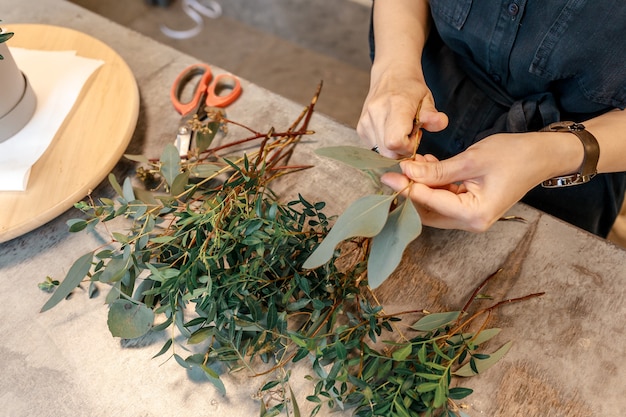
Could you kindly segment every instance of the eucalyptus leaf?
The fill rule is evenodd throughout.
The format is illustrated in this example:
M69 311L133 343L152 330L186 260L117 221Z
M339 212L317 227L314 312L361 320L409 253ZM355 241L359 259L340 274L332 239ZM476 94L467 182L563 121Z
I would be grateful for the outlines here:
M222 165L211 163L204 163L198 164L190 167L190 176L196 178L206 178L210 177L214 175L225 167Z
M141 163L148 164L151 162L150 161L146 156L142 155L124 154L124 157L132 161L138 162Z
M468 343L471 339L472 345L480 345L484 343L497 335L502 330L498 328L491 328L482 330L477 334L473 333L469 333L457 334L451 337L447 340L451 343L456 344L463 342Z
M459 311L450 312L432 313L427 315L423 317L411 326L414 330L421 331L432 331L453 322L458 319L461 312Z
M184 193L189 182L189 177L190 175L188 171L184 171L176 176L172 184L171 183L170 194L173 196L178 196Z
M82 219L71 219L66 222L66 223L69 227L69 231L73 233L78 232L84 229L88 226L88 222Z
M293 409L293 413L294 417L301 417L301 415L297 401L292 389L289 387L291 402Z
M416 388L417 393L422 393L434 391L438 386L440 384L437 382L426 382L419 384Z
M405 199L405 201L392 212L380 233L375 236L372 240L372 244L368 261L368 284L373 289L378 287L390 276L400 263L404 252L407 246L421 234L422 228L421 219L415 207L410 199Z
M174 181L180 172L180 165L181 161L179 153L177 148L172 144L167 144L164 149L161 156L160 160L161 164L161 172L165 180L170 187L173 185Z
M370 150L364 148L352 146L333 146L329 147L319 148L315 150L315 153L321 156L334 159L350 166L360 169L371 169L390 168L398 165L399 161L394 159L388 158Z
M108 179L111 185L118 195L122 196L123 194L122 188L113 173L111 173L108 175Z
M131 181L129 177L126 177L123 183L122 195L124 199L128 202L134 201L135 199L134 191L132 185Z
M110 304L107 323L109 330L114 337L119 337L129 339L137 338L144 335L151 329L154 319L154 311L141 304L137 304L125 299L119 299Z
M121 280L128 270L132 263L130 258L125 259L123 258L114 258L109 261L106 266L103 273L100 276L99 280L106 283L111 282L116 282Z
M396 196L378 195L370 195L361 198L351 204L337 220L332 228L326 237L311 255L303 264L303 269L312 269L321 266L331 259L337 245L344 240L357 236L370 237L377 235L383 228L388 217L390 205Z
M412 351L412 347L413 347L411 343L409 343L404 346L398 349L393 352L392 357L397 361L403 361L410 355Z
M485 329L479 332L476 336L472 342L472 343L476 345L480 345L484 343L494 337L498 334L500 333L501 329L497 328L492 328L488 329Z
M454 400L459 400L464 398L470 395L473 391L473 390L469 388L459 387L455 387L450 389L449 394L450 398Z
M226 390L225 386L217 373L210 368L203 364L200 364L201 368L205 373L205 375L209 381L213 384L220 394L224 395L226 394Z
M504 345L499 349L495 352L489 355L487 359L474 359L475 367L477 372L473 369L469 363L466 364L457 370L453 372L453 375L463 377L471 377L484 372L492 366L504 356L509 350L512 344L512 340Z
M45 303L40 312L44 312L52 308L69 295L82 281L88 273L92 264L93 252L89 252L76 260L61 283L47 302Z

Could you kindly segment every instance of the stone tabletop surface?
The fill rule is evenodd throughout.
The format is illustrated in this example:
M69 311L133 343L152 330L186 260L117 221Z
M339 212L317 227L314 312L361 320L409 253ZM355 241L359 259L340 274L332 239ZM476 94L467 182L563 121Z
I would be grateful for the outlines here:
M431 311L460 309L475 287L500 267L504 272L485 290L496 301L544 291L546 295L496 310L489 325L501 328L498 343L514 342L508 354L486 373L463 383L475 392L460 403L469 416L561 416L566 417L620 416L626 407L626 331L626 251L521 204L508 213L526 220L500 222L484 234L428 229L408 248L401 267L376 293L388 312L422 308ZM68 234L65 222L80 214L71 209L60 217L27 234L0 245L0 417L77 416L101 417L204 416L258 416L260 405L254 394L265 381L242 374L224 375L227 395L218 394L210 383L199 380L171 360L151 359L162 345L149 339L137 344L123 343L108 333L103 297L90 298L79 293L46 313L38 313L49 296L36 287L47 276L63 278L75 259L100 244L97 234ZM62 0L0 0L0 17L4 23L39 23L73 28L108 43L128 64L136 77L141 97L139 121L127 153L158 156L162 147L172 139L172 129L179 117L169 104L168 89L177 73L196 60ZM309 127L317 133L297 150L295 158L317 166L305 174L291 176L282 193L300 192L311 200L327 201L329 213L339 214L350 202L374 190L370 179L311 153L315 147L333 144L360 145L355 131L322 115L315 115ZM243 80L244 95L228 110L228 117L261 131L288 126L300 113L303 107ZM304 398L311 391L304 379L307 367L295 367L293 379L303 416L312 410ZM119 179L132 173L132 164L121 161L113 171ZM93 194L112 197L113 191L103 182ZM350 411L336 411L331 415L350 416ZM311 85L312 96L317 86Z

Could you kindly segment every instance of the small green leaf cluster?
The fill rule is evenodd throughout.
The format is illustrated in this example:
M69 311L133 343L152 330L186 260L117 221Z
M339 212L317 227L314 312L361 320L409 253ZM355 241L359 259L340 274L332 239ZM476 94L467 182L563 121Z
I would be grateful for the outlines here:
M331 407L337 404L347 407L355 407L355 416L428 416L439 415L454 416L463 415L453 402L464 398L472 393L472 389L452 385L452 376L471 376L485 371L507 352L509 344L490 355L476 352L479 346L498 334L500 329L489 329L473 333L450 332L461 328L455 326L461 312L427 314L410 327L417 332L412 338L402 343L386 341L392 349L376 350L368 344L362 345L357 354L347 354L345 345L334 343L335 356L330 355L332 366L329 371L319 365L324 357L323 351L316 357L313 368L317 382L314 395L309 396L308 400L319 404L326 402ZM391 317L382 323L384 328L392 332L391 323L398 318ZM467 368L472 369L471 374L467 372Z
M54 307L86 280L93 296L102 285L110 288L105 300L109 306L108 326L113 337L138 338L149 332L166 332L169 336L156 356L168 355L184 368L201 370L220 392L225 392L219 369L244 370L254 376L271 376L260 389L261 416L273 416L286 412L299 417L299 407L289 385L289 364L307 360L312 364L312 374L308 376L315 388L306 399L315 404L312 415L318 414L323 406L353 409L356 416L460 415L452 401L468 396L471 390L453 386L453 376L471 376L487 369L507 351L503 348L490 356L476 352L479 346L497 334L497 330L465 331L471 320L461 323L461 312L427 314L412 326L409 337L398 330L403 313L388 315L375 300L365 278L370 247L361 232L371 218L361 213L380 212L383 220L377 233L392 224L387 240L397 231L408 205L401 205L389 215L392 198L388 196L370 197L356 206L355 217L344 228L338 220L331 230L331 219L323 213L324 202L309 202L302 196L284 204L270 189L270 181L292 168L282 165L307 127L252 136L263 141L258 150L238 157L182 160L169 144L157 161L131 156L148 164L141 177L158 188L150 193L126 179L121 185L113 175L108 178L119 197L84 201L75 205L87 216L67 222L71 232L95 230L96 225L124 218L127 230L110 232L111 243L78 258L60 283L48 277L42 289L57 288L41 311ZM330 262L307 268L302 267L337 228L340 238L327 251ZM385 349L375 347L384 342Z

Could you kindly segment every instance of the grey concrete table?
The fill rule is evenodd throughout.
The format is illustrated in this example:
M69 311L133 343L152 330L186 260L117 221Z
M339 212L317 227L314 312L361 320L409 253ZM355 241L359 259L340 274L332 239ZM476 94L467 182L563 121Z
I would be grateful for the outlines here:
M377 291L388 312L421 308L434 311L460 308L475 286L501 266L505 272L484 291L498 300L544 291L544 297L506 306L495 313L491 325L503 329L497 340L514 342L510 351L496 367L464 384L476 390L462 405L470 416L621 416L626 405L625 322L626 251L525 206L517 204L509 214L524 217L526 222L500 222L484 235L427 229L409 249L399 271ZM0 246L0 416L15 417L56 416L258 416L259 404L253 395L264 381L239 374L224 377L228 395L220 396L209 383L200 382L172 361L151 358L161 345L128 346L111 337L106 327L106 309L101 299L77 295L44 314L37 313L49 296L36 287L46 276L63 277L75 259L99 243L95 235L67 233L65 221L78 215L72 210L34 231ZM142 99L139 123L128 152L156 156L169 140L178 117L168 102L168 88L178 72L195 60L61 0L0 0L0 18L7 23L43 23L73 28L105 41L125 59L136 76ZM368 179L336 164L314 157L311 149L332 143L359 144L356 132L318 114L309 126L316 131L315 140L300 147L295 158L316 163L317 169L293 178L287 188L329 203L328 213L340 213L350 202L372 190ZM301 112L301 107L244 81L244 97L229 109L229 117L260 130L288 125ZM121 162L114 171L118 178L128 174L133 167ZM309 388L302 383L297 392L303 406ZM104 183L94 192L99 195L113 195ZM307 369L296 368L292 381L302 377Z

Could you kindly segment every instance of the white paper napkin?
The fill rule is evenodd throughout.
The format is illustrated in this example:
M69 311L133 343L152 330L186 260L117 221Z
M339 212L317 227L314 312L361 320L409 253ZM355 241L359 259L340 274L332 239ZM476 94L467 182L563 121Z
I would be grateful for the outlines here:
M18 48L9 48L20 69L27 77L37 98L37 106L32 118L24 128L13 136L0 144L0 191L22 191L26 190L31 167L41 156L49 146L56 133L75 103L85 83L94 71L104 63L104 61L76 56L76 51L41 51Z

